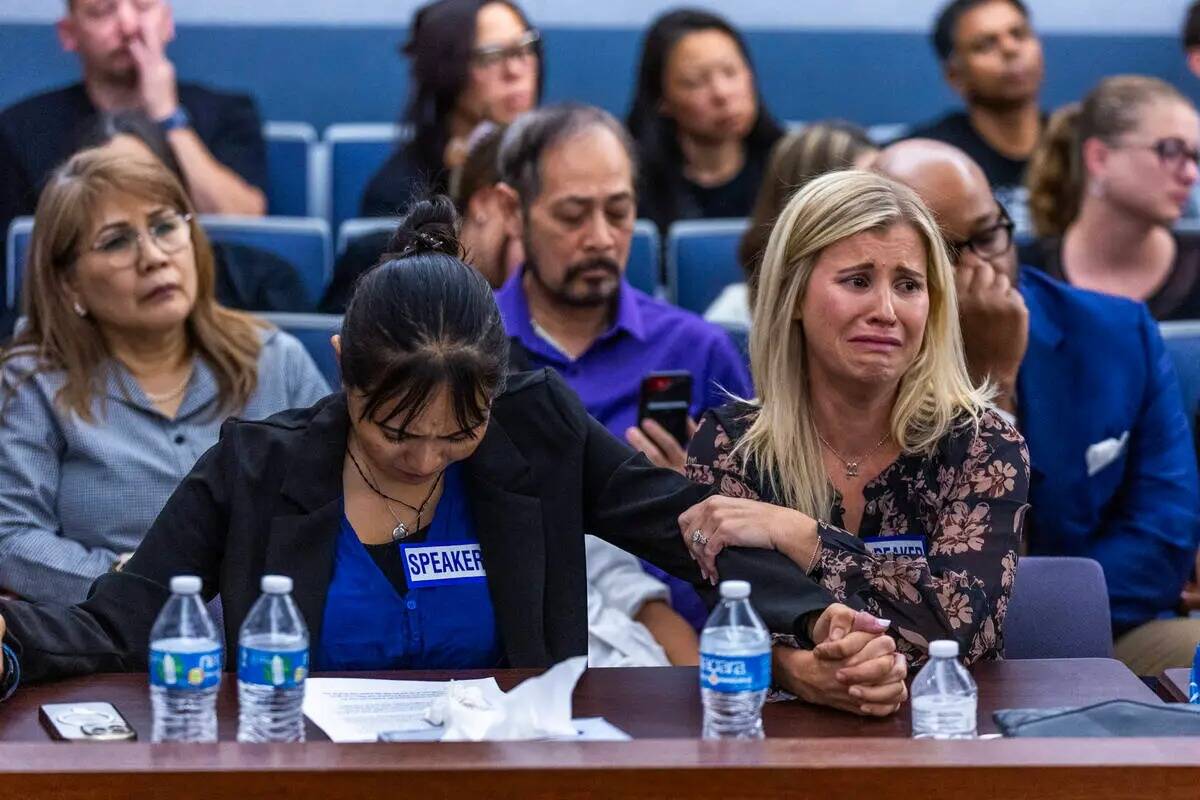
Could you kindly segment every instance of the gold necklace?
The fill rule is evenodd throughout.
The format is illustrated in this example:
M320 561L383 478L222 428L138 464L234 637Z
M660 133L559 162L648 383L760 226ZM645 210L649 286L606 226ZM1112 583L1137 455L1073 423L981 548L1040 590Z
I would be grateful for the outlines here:
M186 389L192 376L192 370L189 369L182 382L175 388L165 393L159 394L152 393L148 391L143 387L143 392L150 401L155 404L159 404L174 399L183 393Z
M817 431L818 438L823 445L839 460L843 463L846 477L857 477L859 474L859 468L862 462L877 452L890 437L890 432L885 435L870 451L863 455L848 459L841 454Z

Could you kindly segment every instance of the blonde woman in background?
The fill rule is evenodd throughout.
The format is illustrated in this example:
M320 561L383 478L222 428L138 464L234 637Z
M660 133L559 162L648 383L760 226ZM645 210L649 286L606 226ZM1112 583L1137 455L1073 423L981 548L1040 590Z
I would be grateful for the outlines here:
M706 320L714 323L749 328L751 321L750 309L752 288L771 229L790 197L809 180L830 171L866 167L879 151L863 129L851 123L833 120L813 123L780 139L773 147L746 231L739 244L738 258L746 277L746 282L733 284L725 288L704 314Z
M951 264L932 215L911 190L889 179L861 171L841 171L816 178L790 199L768 241L758 282L750 347L756 399L735 402L705 416L689 448L687 474L696 482L717 486L720 492L684 515L685 537L705 572L715 577L715 555L729 546L775 548L791 558L834 598L888 619L899 651L919 666L932 639L956 638L967 663L1003 657L1002 628L1014 576L1029 483L1028 457L1022 436L989 405L989 390L972 386L964 363ZM777 670L811 676L820 652L776 650Z

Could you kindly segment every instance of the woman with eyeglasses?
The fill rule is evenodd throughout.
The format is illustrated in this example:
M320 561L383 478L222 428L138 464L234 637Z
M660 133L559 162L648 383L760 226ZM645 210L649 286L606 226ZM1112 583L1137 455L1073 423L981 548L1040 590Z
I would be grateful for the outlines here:
M411 59L410 98L401 123L411 129L390 158L372 178L364 193L361 210L364 216L394 216L418 194L428 191L447 192L450 172L465 160L470 133L483 121L506 124L538 104L543 80L541 37L517 4L501 0L437 0L420 8L414 15L410 37L402 52Z
M80 152L50 176L38 203L23 290L25 322L0 358L0 591L36 601L81 602L96 577L119 566L138 545L176 486L204 451L216 442L221 424L228 416L256 419L326 396L329 387L298 340L243 313L224 308L215 301L213 255L181 184L162 162L99 148Z
M1081 101L1055 113L1029 165L1030 213L1040 240L1022 250L1023 260L1074 286L1145 302L1157 320L1200 318L1200 235L1171 230L1187 209L1197 177L1200 158L1200 117L1191 101L1169 84L1151 77L1128 75L1105 78Z

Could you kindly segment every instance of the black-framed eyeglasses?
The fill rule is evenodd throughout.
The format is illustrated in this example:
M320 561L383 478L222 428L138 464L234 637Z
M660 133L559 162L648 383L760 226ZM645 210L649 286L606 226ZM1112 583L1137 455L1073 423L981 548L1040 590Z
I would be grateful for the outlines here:
M473 49L470 54L470 62L474 67L485 70L492 69L511 61L523 61L537 54L537 46L540 41L540 32L535 29L530 29L518 39L515 43L507 45L498 45Z
M995 224L973 234L966 239L955 241L944 236L945 242L950 251L951 260L957 265L964 250L970 250L982 259L996 258L1008 252L1012 245L1015 226L1002 203L996 202L999 218Z
M1185 161L1190 161L1200 167L1200 148L1191 147L1180 137L1167 137L1148 144L1126 143L1117 146L1120 148L1146 150L1153 152L1157 155L1161 165L1169 169L1178 170L1184 166Z

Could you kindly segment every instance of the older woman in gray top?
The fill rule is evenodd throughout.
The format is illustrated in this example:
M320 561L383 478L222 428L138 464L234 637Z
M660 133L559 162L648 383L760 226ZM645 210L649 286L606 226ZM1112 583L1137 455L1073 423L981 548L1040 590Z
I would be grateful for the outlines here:
M213 256L182 187L165 166L98 149L80 152L50 177L39 201L24 289L26 324L0 360L0 589L34 601L79 602L97 576L120 565L122 556L134 550L180 480L214 441L226 416L263 417L287 408L309 405L328 392L328 386L301 345L289 335L215 303Z

